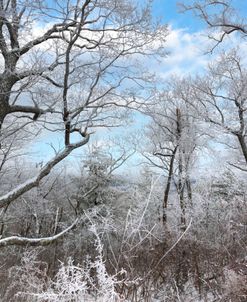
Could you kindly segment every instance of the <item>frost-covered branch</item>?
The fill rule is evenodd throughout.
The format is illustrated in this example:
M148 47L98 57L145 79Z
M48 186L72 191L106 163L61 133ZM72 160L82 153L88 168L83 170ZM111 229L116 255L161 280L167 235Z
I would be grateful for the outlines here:
M26 245L33 246L46 246L54 242L65 235L67 233L75 227L79 220L79 218L77 218L71 225L59 233L53 236L40 238L31 238L15 236L11 236L6 238L0 239L0 247L3 247L13 245L17 245L22 246Z
M89 135L87 135L84 140L81 141L77 143L68 145L64 150L59 153L44 166L36 176L28 180L14 189L12 190L8 193L0 197L0 208L1 208L7 205L15 200L19 197L33 188L39 185L40 181L51 172L52 168L55 166L64 159L74 150L86 144L89 140Z
M216 48L230 35L238 32L241 36L246 38L247 34L247 20L240 15L235 8L232 1L226 0L218 1L206 0L202 0L192 1L192 4L188 5L186 4L187 0L184 0L183 3L179 3L182 12L189 11L194 12L196 16L203 20L211 32L209 34L209 38L214 42L213 46L210 51L211 53Z

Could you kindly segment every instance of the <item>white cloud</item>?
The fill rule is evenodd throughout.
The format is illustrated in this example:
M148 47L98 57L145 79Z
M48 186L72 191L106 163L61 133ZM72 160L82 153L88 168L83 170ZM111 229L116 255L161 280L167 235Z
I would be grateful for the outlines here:
M240 53L246 53L247 49L247 42L236 34L228 36L212 53L208 53L212 49L216 42L209 39L207 30L190 33L185 28L177 29L169 28L170 33L167 37L166 47L169 55L162 60L161 64L155 67L158 74L161 78L166 80L173 75L184 76L204 72L205 68L209 62L217 58L222 50L227 51L235 47L239 49Z
M209 43L208 39L203 32L190 33L186 32L186 29L174 29L170 28L170 33L167 38L166 46L169 53L167 57L163 59L161 69L160 67L159 73L162 78L166 79L170 76L176 74L180 76L184 76L192 73L199 72L204 69L210 59L209 55L205 55L205 52L208 47Z

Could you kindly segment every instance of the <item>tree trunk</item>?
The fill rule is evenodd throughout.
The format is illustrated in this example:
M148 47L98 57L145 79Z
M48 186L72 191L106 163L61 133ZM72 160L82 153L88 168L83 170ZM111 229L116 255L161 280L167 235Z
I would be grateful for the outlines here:
M181 211L181 220L180 218L181 224L181 229L184 231L186 228L185 207L184 194L183 172L183 159L181 145L181 136L182 132L181 121L181 112L179 108L176 109L177 127L177 134L178 148L179 154L178 173L178 188L179 200Z
M190 178L191 177L187 176L186 183L187 192L189 201L191 206L193 205L192 198L192 191Z
M9 101L11 90L14 84L15 84L15 80L13 77L9 76L8 77L5 73L1 75L0 76L0 131L5 118L10 111L11 111L10 108Z
M167 212L166 214L167 208L169 195L172 178L173 173L173 169L175 157L177 149L177 145L173 151L170 162L169 166L169 170L167 182L164 194L163 207L163 215L162 220L164 225L166 224L167 220Z
M247 163L247 145L245 141L245 139L243 135L237 135L241 148L243 154L245 159L246 165Z
M6 97L2 96L1 95L1 90L0 91L0 150L1 148L1 143L2 139L1 138L2 134L1 131L4 120L6 116L9 112L9 105L7 101L6 102ZM1 89L1 86L0 88Z

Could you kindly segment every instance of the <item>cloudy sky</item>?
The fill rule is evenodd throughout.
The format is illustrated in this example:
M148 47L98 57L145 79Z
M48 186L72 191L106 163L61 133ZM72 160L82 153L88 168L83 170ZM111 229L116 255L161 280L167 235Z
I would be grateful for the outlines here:
M154 0L153 7L153 12L154 18L158 18L164 24L168 25L170 34L167 36L166 48L169 53L168 57L162 58L161 62L151 64L150 69L156 72L161 79L166 80L170 78L174 75L185 76L190 75L194 75L197 73L202 73L209 62L217 56L217 52L210 54L205 54L211 45L207 35L207 31L204 23L194 16L192 12L180 13L176 0ZM233 2L241 13L247 12L247 0L233 0ZM38 158L42 154L46 154L49 159L50 154L47 150L47 142L38 145L39 152L36 153ZM238 38L233 35L228 42L226 42L224 46L229 45L239 44ZM49 138L56 145L61 139L50 135ZM143 124L143 118L137 115L138 125ZM247 46L246 42L241 41L241 46L246 52ZM122 129L116 131L116 135L122 131ZM133 165L133 161L130 161L130 165ZM100 140L99 136L97 139Z
M203 72L203 69L206 67L207 63L217 56L217 52L206 56L207 50L211 49L210 46L212 42L208 38L207 29L204 23L191 12L181 13L181 7L177 4L179 1L184 3L193 2L186 0L154 0L153 12L154 16L160 18L161 22L168 25L170 30L170 34L167 38L167 42L166 47L170 54L163 62L159 71L165 79L170 77L172 73L185 76L189 74L193 74ZM231 0L234 6L240 14L245 15L247 11L247 0ZM232 35L225 44L226 48L228 43L231 47L235 44L241 44L239 48L242 48L246 50L246 41L241 41L241 43L235 35Z

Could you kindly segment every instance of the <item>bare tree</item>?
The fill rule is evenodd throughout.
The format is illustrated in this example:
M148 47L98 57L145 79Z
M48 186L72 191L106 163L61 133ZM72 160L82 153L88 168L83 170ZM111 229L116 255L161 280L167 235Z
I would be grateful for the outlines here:
M207 121L209 122L221 131L221 135L224 134L231 135L235 140L228 141L228 145L232 147L237 147L241 151L244 162L244 167L242 166L243 160L238 164L231 163L234 167L241 169L246 170L247 158L246 127L246 115L247 105L246 101L247 91L246 87L247 73L243 60L236 50L233 50L227 53L223 53L220 58L210 64L206 76L196 80L194 86L196 90L197 99L204 105L203 113Z
M153 120L148 127L147 133L148 137L149 151L143 154L153 166L160 168L167 173L167 177L163 200L163 223L167 222L167 210L170 191L172 184L176 187L178 193L181 212L181 222L182 226L186 225L185 217L187 204L186 199L192 202L192 193L190 175L194 159L194 152L198 144L199 134L196 129L196 107L193 103L193 92L188 82L183 80L176 80L174 83L168 86L167 90L160 94L153 108L151 108L149 114Z
M217 1L215 0L199 0L197 1L184 1L184 3L180 3L179 5L183 11L194 11L195 15L204 21L207 25L211 32L209 34L209 38L215 42L211 50L212 51L228 36L235 32L240 34L245 40L247 36L247 20L245 16L241 16L240 12L235 9L232 1L226 0ZM186 4L189 2L191 4Z
M2 0L0 4L0 62L3 70L0 75L0 143L8 150L7 141L22 131L32 138L40 134L41 130L63 134L64 138L64 145L37 173L34 177L28 179L14 188L10 187L0 198L0 208L4 208L27 192L41 184L43 179L49 174L54 167L70 155L72 151L79 148L88 143L91 134L99 127L114 127L119 125L127 107L137 108L138 104L137 99L145 99L149 93L142 92L146 82L150 80L150 76L139 68L138 62L142 57L163 54L163 45L167 32L166 27L155 24L151 21L150 5L144 5L138 8L137 3L127 0L87 0L75 1L71 0L63 1L58 0L50 2L38 1L32 1ZM4 151L2 162L6 162L5 155L9 152Z

